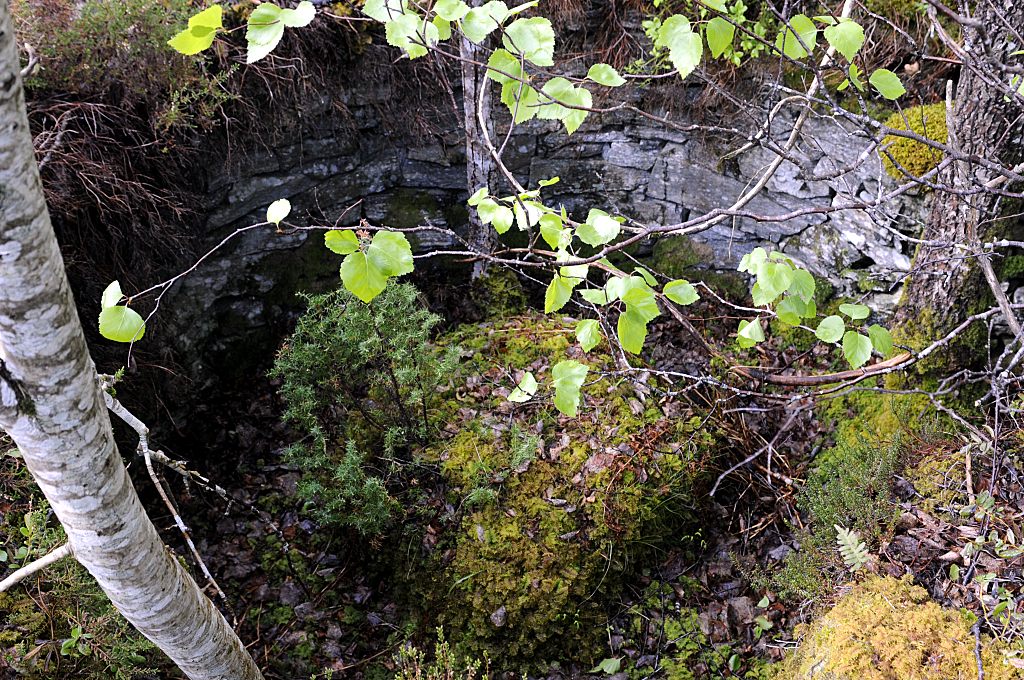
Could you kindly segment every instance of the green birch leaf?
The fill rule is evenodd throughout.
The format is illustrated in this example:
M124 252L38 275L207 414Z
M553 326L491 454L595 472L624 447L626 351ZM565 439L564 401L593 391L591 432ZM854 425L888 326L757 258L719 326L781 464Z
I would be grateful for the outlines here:
M450 22L457 21L465 17L471 8L462 0L438 0L433 7L434 12L443 19Z
M99 316L99 332L105 338L116 342L129 343L140 340L145 334L145 322L137 312L125 306L110 306L102 310Z
M791 326L798 326L808 315L807 311L808 303L798 296L792 295L787 295L779 304L776 309L776 313L780 321Z
M843 337L842 350L844 356L853 368L858 368L865 364L870 358L872 351L872 343L870 339L854 331L847 331Z
M604 289L584 289L580 291L580 295L583 299L592 304L601 306L611 302L607 293Z
M867 328L868 335L875 350L884 358L888 358L893 349L893 339L889 330L877 324L873 324Z
M544 119L561 120L566 128L568 134L575 132L585 119L589 112L582 109L574 109L562 105L562 103L572 106L579 106L585 109L592 106L592 97L590 92L584 88L575 86L565 78L557 77L548 81L542 88L542 92L553 101L543 101L537 113L538 117Z
M547 213L540 217L540 234L544 241L554 250L561 250L567 248L571 241L571 232L563 227L562 219L556 214Z
M569 300L575 287L581 280L562 276L559 274L555 274L545 293L545 313L550 313L560 310Z
M521 231L526 231L531 227L536 225L543 214L543 206L535 201L528 201L520 200L513 203L513 209L517 228Z
M788 289L789 292L800 297L806 302L810 301L814 296L816 288L816 283L812 274L806 270L800 269L795 269L792 277L792 281Z
M355 252L359 249L359 241L355 233L350 230L330 230L325 235L325 244L328 249L340 255L348 255Z
M627 308L635 310L646 321L650 321L660 315L660 310L657 304L655 293L641 277L635 276L631 276L620 279L622 285L619 298L627 304Z
M886 69L878 69L872 73L869 78L869 82L885 99L894 100L906 93L906 90L899 78L895 73Z
M761 265L766 262L768 258L767 253L764 248L758 247L742 257L738 266L737 270L741 272L746 272L755 275L759 272Z
M472 207L476 207L480 203L489 196L489 190L486 186L480 188L470 196L471 197L467 200L467 204Z
M247 56L247 63L251 64L265 57L276 47L283 35L285 26L281 19L281 8L271 3L265 2L256 7L250 15L247 24L246 38L248 43Z
M618 87L625 84L626 80L622 77L616 69L610 65L605 63L596 63L589 68L587 78L601 85L611 87Z
M117 305L124 296L118 280L115 280L106 287L101 297L101 309L105 309Z
M499 234L504 234L511 228L514 218L513 210L505 206L499 206L492 218L492 224Z
M424 56L428 53L427 45L432 45L437 43L439 39L439 32L437 27L431 23L424 25L422 19L419 15L410 12L402 15L386 23L386 39L389 44L404 50L411 60Z
M838 52L844 56L848 62L852 62L864 43L865 39L864 29L857 23L847 19L825 28L823 32L826 41Z
M289 199L279 199L271 203L268 207L266 214L266 222L277 225L289 215L291 211L291 205Z
M823 342L832 343L838 342L842 338L845 331L845 322L840 316L834 315L830 315L821 320L815 332L816 337Z
M386 277L399 276L413 272L414 267L411 246L404 234L388 231L378 231L374 236L366 252L367 259Z
M508 401L516 403L522 403L530 400L536 393L538 388L538 384L532 372L527 371L516 387L512 390L507 398Z
M497 48L488 59L488 69L486 73L487 77L503 85L510 82L517 82L521 80L529 80L523 69L522 65L519 59L505 49Z
M703 50L703 42L700 35L692 31L689 21L683 15L673 15L663 22L655 41L655 47L665 47L669 49L669 58L673 65L679 72L681 78L685 79L698 66Z
M222 7L219 5L213 5L191 17L188 22L189 28L203 27L204 28L219 29L223 27L222 18Z
M585 319L578 322L575 330L575 334L584 352L588 352L598 345L602 338L599 321L591 319Z
M653 289L658 286L657 279L645 268L641 266L635 266L634 272L639 274L643 278L647 285Z
M580 391L589 370L587 366L572 360L564 360L552 367L552 374L555 390L555 397L554 402L557 409L563 414L570 417L576 417L581 396Z
M463 34L472 42L478 44L503 23L508 16L509 12L506 4L500 0L492 0L478 8L471 9L460 21Z
M503 44L511 53L521 55L528 61L538 66L553 66L553 59L555 40L555 36L550 20L543 17L534 17L515 19L504 31Z
M709 49L713 58L719 58L733 42L735 31L735 26L723 17L715 17L708 22L705 29L705 34Z
M764 341L765 337L760 322L759 316L752 321L741 320L739 324L737 335L737 344L742 348L746 349L754 346L758 343Z
M434 16L431 22L437 31L437 37L439 41L445 41L451 38L452 35L451 22L442 18L439 16Z
M540 95L534 88L518 81L511 80L502 85L501 100L513 115L515 124L519 124L527 121L538 115L539 109Z
M188 28L180 32L168 41L168 45L180 53L186 55L194 55L210 47L215 39L217 30L223 27L222 20L222 9L220 5L213 5L190 18L188 22Z
M587 671L590 673L598 673L602 672L608 675L612 675L618 673L621 667L621 658L608 658L601 661L599 665Z
M805 44L809 50L813 50L816 44L818 29L811 19L801 13L790 19L789 24L779 35L776 41L776 48L792 59L800 61L810 53L804 48Z
M298 28L307 26L315 17L316 11L314 5L309 0L303 0L293 9L282 9L280 15L281 22L287 27Z
M344 287L365 303L369 303L386 288L388 277L374 264L368 259L365 253L357 252L347 255L339 270Z
M700 297L693 285L684 280L674 280L665 284L663 292L669 299L681 305L689 305L697 301Z
M617 326L617 335L622 348L626 351L637 355L641 353L648 331L647 327L648 321L638 310L627 306L626 311L619 315Z
M608 243L616 238L621 230L621 224L616 220L610 217L606 212L596 209L590 209L586 222L577 227L576 236L585 243L592 246L598 246Z
M362 10L363 13L381 23L385 23L403 14L407 11L407 5L406 0L366 0Z
M866 319L870 314L870 308L864 305L858 304L841 304L839 307L839 311L854 320Z
M769 303L774 301L783 293L788 290L793 280L794 274L793 268L784 262L773 262L769 261L762 264L758 273L757 285L764 297Z

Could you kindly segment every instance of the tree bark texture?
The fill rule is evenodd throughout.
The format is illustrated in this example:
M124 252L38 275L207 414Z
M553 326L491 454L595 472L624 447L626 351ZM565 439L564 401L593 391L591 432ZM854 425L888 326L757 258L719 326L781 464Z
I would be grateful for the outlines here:
M486 61L487 53L483 47L475 44L463 36L460 41L461 75L463 94L463 114L466 138L465 144L467 180L470 193L490 184L495 164L484 141L484 131L481 127L479 117L490 127L486 130L493 139L493 129L491 113L491 98L488 92L481 92L487 89L486 69L473 62ZM471 250L491 254L498 242L495 229L482 223L474 209L469 209L469 243ZM479 260L473 265L472 277L475 279L483 275L487 267L487 260ZM480 1L468 3L473 6L480 6ZM478 119L478 105L480 109Z
M94 366L88 351L43 196L27 118L17 49L7 0L0 0L0 358L0 424L17 444L28 467L65 530L76 558L95 578L115 607L193 680L257 680L262 675L234 631L163 542L143 508L117 450Z
M998 192L985 189L985 184L997 176L993 171L969 162L952 162L941 171L935 181L947 190L934 190L928 198L928 215L922 238L943 243L941 245L921 245L916 255L912 275L904 290L896 319L898 324L913 324L927 319L928 332L936 338L941 337L970 314L970 303L987 295L973 251L985 239L1001 236L999 220L1002 204ZM1009 52L1021 48L1008 27L1024 28L1024 3L1019 0L983 0L976 4L973 16L983 28L965 27L963 46L965 57L955 95L950 140L965 155L983 157L1011 168L1020 157L1023 109L1018 101L1008 101L1004 87L1011 76L999 67L1010 62Z

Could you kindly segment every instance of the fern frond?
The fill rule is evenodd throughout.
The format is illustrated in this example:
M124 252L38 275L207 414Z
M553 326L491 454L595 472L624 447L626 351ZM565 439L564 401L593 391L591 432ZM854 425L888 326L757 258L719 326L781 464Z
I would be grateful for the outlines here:
M837 535L837 546L845 564L850 570L856 572L865 566L870 558L869 551L857 532L845 528L838 525L834 525Z

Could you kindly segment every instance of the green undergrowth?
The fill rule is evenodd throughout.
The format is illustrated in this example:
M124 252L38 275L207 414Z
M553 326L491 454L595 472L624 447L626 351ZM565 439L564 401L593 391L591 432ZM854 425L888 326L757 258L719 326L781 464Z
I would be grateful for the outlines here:
M924 589L914 585L909 579L872 577L856 585L830 610L800 632L801 645L780 667L776 676L780 680L803 680L813 678L828 680L923 680L935 678L979 678L978 655L981 659L986 680L1004 680L1021 677L1021 670L1010 664L1008 655L1014 651L982 635L979 653L975 651L976 641L972 629L976 618L963 610L945 609L931 599Z
M230 70L218 76L210 73L202 59L184 57L170 51L166 44L196 10L191 0L123 0L116 2L101 0L14 0L12 12L19 36L38 50L41 65L25 83L30 92L80 96L86 101L103 101L127 111L141 112L155 127L164 131L183 124L206 126L218 119L217 110L233 97L224 86Z
M437 386L448 378L456 363L457 346L438 352L430 342L430 334L440 319L426 311L411 284L391 285L369 305L363 304L344 289L306 298L309 307L278 354L271 376L281 381L280 392L287 406L283 417L297 430L297 441L287 450L285 459L303 472L298 494L309 502L308 510L324 524L350 526L367 536L383 531L402 510L397 494L401 496L414 451L438 436Z
M86 680L123 680L144 676L153 677L166 662L153 645L139 634L114 608L91 576L73 559L65 558L0 594L0 676L6 668L18 677L39 680L63 680L67 678ZM65 542L66 536L18 460L0 454L0 580L19 566L40 558Z
M447 513L436 547L419 564L425 575L418 590L436 625L444 625L459 652L478 658L488 655L497 671L543 668L552 658L591 664L599 653L609 599L619 592L623 578L642 558L668 544L684 545L698 536L694 498L717 438L712 430L700 427L700 418L682 405L660 405L645 389L620 378L599 376L614 367L613 360L599 348L586 356L575 346L571 321L534 315L523 315L460 328L438 342L462 348L462 362L444 394L448 439L424 449L420 460L438 465L446 490ZM531 370L542 385L549 384L549 367L569 354L592 369L576 419L560 415L546 393L525 404L507 402L515 371Z
M622 663L630 680L659 677L669 680L696 680L700 678L741 678L747 680L767 680L773 676L772 666L769 662L757 659L743 659L739 651L729 644L717 644L711 641L701 628L698 609L677 605L675 590L670 584L655 582L646 589L641 600L630 607L628 612L629 630L625 632L630 640L656 641L657 649L644 649L647 659L657 659L657 666L636 667L629 661Z
M842 442L820 456L798 496L798 508L810 520L809 528L797 533L801 548L788 554L781 568L774 573L756 572L753 580L760 588L774 591L784 600L795 603L819 599L829 594L848 574L836 547L836 526L855 531L871 550L875 550L889 538L899 513L893 494L896 478L906 466L908 451L906 438L898 432L885 439L863 435L859 440Z

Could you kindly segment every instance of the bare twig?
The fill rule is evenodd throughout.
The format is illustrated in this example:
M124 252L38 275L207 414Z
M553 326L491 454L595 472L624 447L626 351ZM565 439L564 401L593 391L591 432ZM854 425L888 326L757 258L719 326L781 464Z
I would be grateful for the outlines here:
M70 543L65 543L49 553L20 568L15 571L2 581L0 581L0 593L4 592L27 578L53 564L65 558L73 555Z
M175 508L167 494L152 465L153 454L157 453L166 460L166 455L161 452L155 452L150 449L149 442L149 428L109 393L106 375L101 377L104 398L107 408L136 432L139 438L138 451L143 456L147 470L152 481L183 537L197 565L207 580L208 584L227 607L229 600L210 572L194 543L191 536L191 532Z

